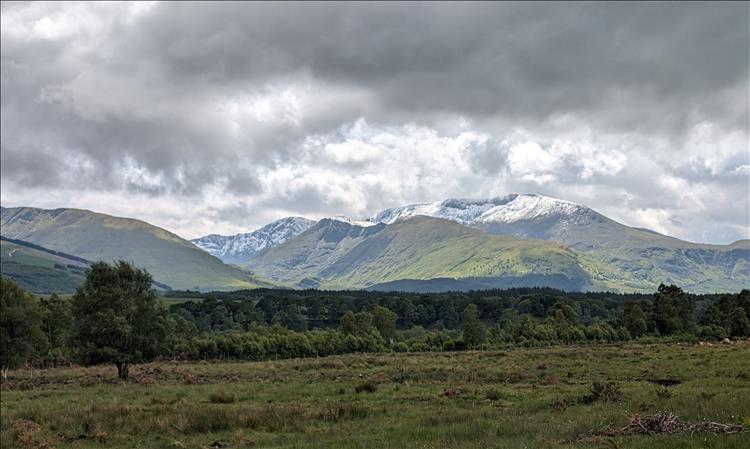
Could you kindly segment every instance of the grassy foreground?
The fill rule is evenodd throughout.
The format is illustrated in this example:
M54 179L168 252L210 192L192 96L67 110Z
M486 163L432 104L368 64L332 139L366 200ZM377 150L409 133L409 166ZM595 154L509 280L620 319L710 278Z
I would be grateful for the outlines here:
M697 433L601 436L603 429L624 427L631 415L668 411L687 421L705 420L750 426L750 343L738 343L730 346L636 345L565 347L478 352L346 355L326 358L249 363L153 363L132 367L130 382L118 384L113 366L61 368L35 372L30 380L28 371L11 372L9 381L2 385L1 448L25 447L90 448L206 448L210 447L347 448L697 448L747 449L750 445L750 432L729 435ZM618 382L620 394L591 398L591 385L595 382ZM676 380L681 383L665 388L653 380Z

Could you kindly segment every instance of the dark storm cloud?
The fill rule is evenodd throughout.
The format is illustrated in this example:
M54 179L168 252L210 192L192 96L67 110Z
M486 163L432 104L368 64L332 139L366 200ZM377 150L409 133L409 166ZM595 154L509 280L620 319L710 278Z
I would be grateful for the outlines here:
M269 208L275 201L290 211L320 210L346 201L345 195L323 201L325 186L312 183L291 197L263 190L263 175L292 164L300 174L320 163L318 154L303 149L310 139L343 140L341 129L362 118L371 124L396 127L411 124L439 129L447 121L460 116L491 139L472 143L464 150L477 177L508 177L505 185L564 196L563 187L601 184L617 191L642 190L636 173L664 170L687 182L703 183L741 195L746 177L720 175L749 163L746 146L727 153L721 148L702 150L703 159L687 154L693 128L709 121L715 135L733 135L731 146L748 134L748 49L750 35L748 3L228 3L163 3L150 6L129 4L3 4L2 51L2 174L4 190L79 185L81 189L144 192L150 195L197 196L211 185L238 196L267 195L246 207ZM508 174L510 144L502 139L519 127L547 140L545 148L561 133L584 129L589 136L617 136L629 142L628 165L646 153L649 164L582 176L592 165L574 151L530 178ZM360 189L340 188L374 204L397 193L382 194L388 174ZM336 162L341 175L356 175L369 162L351 158ZM482 184L476 177L466 176L460 187L468 191ZM649 195L635 194L637 207L646 207ZM543 179L555 179L560 188L544 184ZM417 197L426 187L417 184L414 191ZM740 220L729 225L748 226Z
M137 34L117 47L129 62L144 57L184 87L196 83L223 86L258 82L300 70L310 70L316 78L365 86L375 91L387 114L394 108L413 114L439 110L479 117L498 114L543 120L558 113L580 112L596 119L591 112L608 111L601 124L629 126L645 122L650 126L685 126L688 113L700 113L704 105L712 110L722 107L716 96L747 79L748 5L744 3L632 4L507 4L503 3L377 4L230 4L218 9L202 4L167 4L155 8L139 25ZM622 109L609 101L627 101ZM658 120L643 120L643 114L652 115Z

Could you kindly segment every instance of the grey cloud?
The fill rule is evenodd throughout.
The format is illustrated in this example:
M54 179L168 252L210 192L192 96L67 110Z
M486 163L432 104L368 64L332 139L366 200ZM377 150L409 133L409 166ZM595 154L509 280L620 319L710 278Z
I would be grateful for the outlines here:
M711 206L710 220L723 226L747 226L749 204L728 205L747 194L747 176L722 176L678 160L690 129L706 120L720 132L737 132L748 137L749 3L286 3L162 3L132 18L126 5L76 5L99 17L104 29L96 33L80 26L74 34L55 39L18 35L3 29L2 48L2 174L4 191L44 186L52 188L78 180L81 189L142 192L157 196L196 197L208 186L219 184L230 195L271 198L248 203L260 210L280 209L323 214L327 208L350 209L354 206L326 199L315 185L286 198L276 192L263 192L262 173L290 164L322 164L299 148L308 136L336 136L341 127L363 118L374 124L401 126L408 123L437 127L445 120L463 116L478 130L491 136L487 143L466 150L475 174L460 181L467 192L479 189L485 179L500 178L506 188L568 197L597 188L603 205L630 195L628 207L668 209L675 202L670 193L653 196L659 174L667 172L693 183L725 190L728 200ZM614 135L643 144L628 157L628 166L616 176L594 175L582 181L580 160L564 160L554 185L542 185L508 177L508 148L500 142L515 128L523 128L552 141L556 134L584 127L593 137ZM237 115L235 124L212 105L258 95L269 95L291 85L311 92L292 120L260 120L249 110ZM67 12L71 5L3 3L3 16L25 13L27 29L35 18ZM157 186L121 179L122 166L130 161L163 183ZM383 182L361 190L368 194L368 209L403 194L387 191L387 173ZM749 163L745 147L727 158L728 169ZM672 156L656 158L646 148L651 140L662 142L658 150ZM414 202L431 194L416 183ZM91 164L88 170L75 166L75 155ZM241 214L234 210L219 218L233 221ZM364 166L355 164L340 170L361 171Z

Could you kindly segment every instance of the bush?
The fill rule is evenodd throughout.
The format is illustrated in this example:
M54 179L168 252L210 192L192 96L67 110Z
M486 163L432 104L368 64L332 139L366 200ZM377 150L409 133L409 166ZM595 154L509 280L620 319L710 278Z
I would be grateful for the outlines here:
M662 399L668 399L672 397L672 392L666 387L662 387L661 389L657 390L657 396Z
M378 384L372 380L368 380L368 381L363 382L355 386L355 393L360 393L364 392L368 393L372 393L376 392L378 388Z
M500 391L496 389L492 388L491 388L486 391L485 395L488 400L493 401L497 401L501 399L502 395Z
M408 345L404 342L398 342L393 346L393 350L396 352L407 352L410 350L409 349Z
M209 402L213 404L230 404L235 402L235 398L233 395L223 392L217 392L219 393L214 393L209 396Z
M623 394L619 384L615 382L608 382L606 383L594 382L591 387L591 395L589 398L589 402L597 401L598 400L608 402L614 402L622 400Z

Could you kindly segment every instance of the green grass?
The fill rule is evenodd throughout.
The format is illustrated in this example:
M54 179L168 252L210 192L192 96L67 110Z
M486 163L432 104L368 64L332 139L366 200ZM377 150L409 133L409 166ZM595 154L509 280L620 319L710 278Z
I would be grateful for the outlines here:
M230 448L256 447L273 448L490 448L710 448L737 449L750 447L750 435L675 434L671 435L596 437L580 441L578 436L624 425L630 415L669 411L684 419L750 425L750 345L702 347L673 344L569 347L480 352L356 355L256 363L154 363L132 367L132 380L118 383L114 367L64 368L35 372L31 380L27 371L11 371L11 379L2 386L2 448L21 447L12 426L24 418L41 426L34 436L37 447L45 441L59 448L205 448L218 441ZM618 383L622 400L590 400L592 383ZM646 380L674 378L682 382L669 388L671 395L663 394L664 387Z

